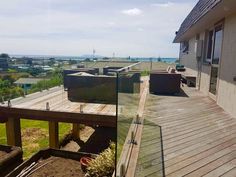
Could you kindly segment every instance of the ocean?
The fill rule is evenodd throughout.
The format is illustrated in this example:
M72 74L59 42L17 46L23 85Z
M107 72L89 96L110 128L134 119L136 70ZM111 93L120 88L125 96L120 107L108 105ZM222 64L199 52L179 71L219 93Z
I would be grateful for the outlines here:
M151 62L149 61L158 62L173 63L177 63L175 62L179 59L175 58L131 58L128 60L133 61L141 61L145 62L146 61Z
M54 58L60 60L70 60L70 59L74 60L78 60L82 61L87 58L91 58L93 57L77 56L61 56L45 55L11 55L11 57L21 58L22 57L26 57L38 59L45 59ZM146 62L144 61L151 62L149 61L157 62L174 63L176 63L177 58L159 58L161 57L155 58L144 58L138 57L134 58L130 57L132 58L120 58L118 59L123 59L127 61L141 61ZM102 60L104 58L102 57L98 57L98 60Z

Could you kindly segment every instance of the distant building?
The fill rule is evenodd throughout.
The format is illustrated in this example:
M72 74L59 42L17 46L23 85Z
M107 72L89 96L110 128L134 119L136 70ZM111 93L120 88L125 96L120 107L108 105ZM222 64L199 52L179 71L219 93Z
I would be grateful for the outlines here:
M8 70L8 62L7 58L0 58L0 71L4 71Z
M18 86L22 88L26 91L30 89L31 89L32 85L34 85L38 83L40 81L45 80L42 78L21 78L16 81L14 83Z

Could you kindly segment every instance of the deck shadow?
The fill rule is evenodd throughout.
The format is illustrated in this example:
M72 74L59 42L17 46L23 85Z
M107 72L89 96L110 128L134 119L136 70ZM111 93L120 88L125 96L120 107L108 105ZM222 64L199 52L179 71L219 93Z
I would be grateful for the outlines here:
M157 95L162 96L167 96L180 97L189 97L182 88L181 88L179 93L172 94L158 93L149 93L152 95L156 95L159 96Z
M97 154L101 153L104 149L108 148L111 141L114 142L116 141L116 128L98 127L96 127L94 132L90 137L85 143L79 142L77 142L80 146L79 152L85 152Z

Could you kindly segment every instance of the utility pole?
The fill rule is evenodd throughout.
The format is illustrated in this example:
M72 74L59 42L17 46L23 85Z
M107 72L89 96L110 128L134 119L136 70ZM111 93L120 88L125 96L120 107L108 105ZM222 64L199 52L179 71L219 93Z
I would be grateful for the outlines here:
M93 61L95 58L95 53L96 53L95 49L93 49Z
M154 59L150 58L150 71L152 71L152 64L153 60Z

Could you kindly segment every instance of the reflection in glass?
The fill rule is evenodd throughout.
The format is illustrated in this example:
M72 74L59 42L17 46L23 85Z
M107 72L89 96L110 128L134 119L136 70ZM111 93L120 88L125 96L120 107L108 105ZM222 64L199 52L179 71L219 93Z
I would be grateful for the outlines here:
M218 68L217 67L213 67L211 68L211 72L210 87L210 92L215 95L216 95L217 82L218 74Z
M219 64L219 62L221 55L222 39L223 35L223 31L221 26L217 28L216 27L215 36L214 50L213 55L212 64Z
M213 31L211 31L213 30L209 31L208 36L208 44L207 47L208 45L207 52L207 59L211 59L212 51L213 36Z

